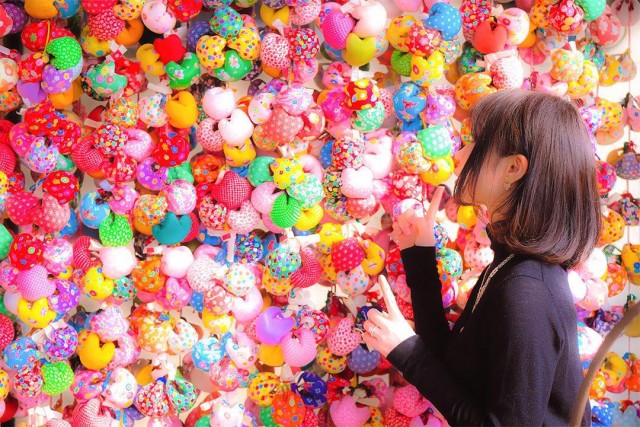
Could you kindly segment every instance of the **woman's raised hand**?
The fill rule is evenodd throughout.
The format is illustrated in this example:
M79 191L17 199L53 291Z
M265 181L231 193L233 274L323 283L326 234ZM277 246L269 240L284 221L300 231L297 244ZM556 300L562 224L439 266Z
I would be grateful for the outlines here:
M435 222L435 218L441 202L442 197L444 193L444 187L440 186L435 191L432 199L428 207L425 212L417 212L413 210L406 211L396 218L393 227L392 238L398 245L401 250L414 246L430 247L435 245L435 238L433 230Z
M364 332L363 337L364 341L369 347L378 351L385 357L398 345L415 334L413 330L402 314L398 306L389 284L385 277L380 275L378 281L387 310L387 312L381 312L376 309L372 309L367 312L368 319L363 323Z

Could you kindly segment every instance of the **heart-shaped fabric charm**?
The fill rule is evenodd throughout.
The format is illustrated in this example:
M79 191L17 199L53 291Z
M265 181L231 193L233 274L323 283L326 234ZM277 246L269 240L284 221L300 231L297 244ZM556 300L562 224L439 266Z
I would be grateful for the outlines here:
M284 229L293 227L299 219L301 214L301 208L300 204L296 199L289 196L285 193L278 196L273 203L272 209L270 213L270 218L276 226Z
M272 276L279 279L289 279L293 273L300 268L301 262L300 254L293 251L289 248L281 245L276 248L269 253L265 261L265 265L269 270Z
M232 294L238 297L243 297L248 293L250 289L254 287L256 283L256 278L252 271L247 268L242 264L237 263L233 263L225 274L224 280L222 282L223 287Z
M200 63L210 72L219 68L225 64L225 59L224 50L226 43L225 39L219 36L211 36L205 35L200 38L196 47L196 54Z
M266 182L272 182L273 178L270 171L270 165L275 159L269 156L257 156L250 164L248 170L247 177L252 186L257 187Z
M246 113L242 109L236 108L231 114L230 118L222 119L218 124L219 131L224 141L229 145L235 147L242 147L252 135L253 131L253 124Z
M79 334L79 345L77 349L77 354L79 355L82 365L89 369L98 371L106 367L113 358L115 351L115 344L110 342L103 345L101 345L99 336L95 333L86 331Z
M397 411L406 416L411 417L417 416L426 411L430 404L427 399L420 395L419 391L413 385L407 385L407 386L396 388L393 399L393 406Z
M272 139L267 135L265 130L263 129L262 125L258 125L254 130L252 139L257 148L266 151L275 151L278 147L278 143Z
M493 80L493 84L499 89L511 89L520 88L524 81L524 71L521 63L517 56L510 56L496 60L497 61L491 65L491 75Z
M278 189L285 189L294 184L299 184L304 181L305 175L303 165L297 158L279 158L270 163L270 168L273 174L273 180Z
M175 213L177 215L186 215L193 211L196 205L197 199L197 193L195 187L187 180L178 179L163 188L162 193L167 198L168 210Z
M347 361L347 365L354 373L361 374L365 374L370 372L377 368L381 360L381 356L379 352L375 350L369 351L364 346L360 345L349 354Z
M216 314L225 314L229 312L229 308L233 302L233 296L221 286L216 285L207 290L204 295L204 305L211 313Z
M18 225L27 225L33 223L33 210L39 203L39 199L31 193L25 192L17 192L10 195L5 202L6 213L11 221Z
M323 19L321 27L324 39L329 46L334 49L345 49L347 42L347 37L351 34L355 24L354 20L350 16L345 14L338 10L333 10L327 15Z
M285 30L285 34L289 42L289 55L292 59L300 61L310 60L316 57L319 51L319 41L317 35L311 28L301 28L297 29L289 29Z
M78 335L75 329L71 326L67 325L67 326L53 330L50 335L45 341L43 345L43 350L52 361L63 361L69 358L75 353L78 343Z
M338 356L345 356L352 352L355 348L359 346L361 339L360 335L354 328L355 323L352 317L345 317L333 328L331 328L327 337L327 341L328 349L334 354Z
M409 122L415 119L426 108L427 102L427 95L414 84L410 83L403 83L393 97L393 103L395 112L398 117L405 122ZM409 69L411 66L409 58Z
M279 279L272 276L270 272L267 269L263 274L262 284L264 289L270 294L276 297L283 297L289 295L293 287L290 278L286 279ZM274 349L264 349L269 358L277 357L272 360L278 360L282 357L281 348ZM282 362L274 363L274 366L278 366L285 362L283 358Z
M63 229L69 221L71 213L68 204L61 205L56 198L48 194L44 194L43 196L41 205L32 209L32 221L45 231L49 233L56 233Z
M216 184L212 187L211 194L215 199L230 210L234 210L238 208L246 201L250 199L251 195L252 187L248 180L242 177L235 172L231 171L225 173L220 182Z
M230 82L237 81L245 77L252 69L252 62L244 59L234 50L229 50L225 52L225 63L223 67L214 70L214 75L219 79L223 81Z
M160 61L165 65L171 62L177 62L181 61L185 54L186 50L177 34L171 34L163 38L158 38L153 41L154 50L158 53Z
M563 0L560 2L552 5L549 9L547 18L550 26L559 32L565 33L577 30L582 24L584 16L584 12L582 8L577 5L573 0Z
M151 416L164 417L169 411L169 399L166 392L166 386L164 382L157 379L156 381L141 388L137 394L134 403L137 409L146 416Z
M174 15L169 9L166 3L156 0L154 0L145 2L141 13L141 17L144 24L149 30L157 34L163 34L175 27L176 22L176 18Z
M271 306L264 310L257 319L255 327L257 337L261 343L269 345L276 345L293 329L295 322L293 318L285 316L279 307Z
M354 296L362 294L368 289L370 284L369 277L362 267L360 265L348 271L339 270L337 276L337 284L345 293L351 296Z
M99 234L101 243L105 246L110 246L114 247L119 246L126 246L133 238L133 232L127 218L123 216L114 214L108 216L106 220L101 223L99 227Z
M385 116L384 106L383 102L379 101L375 103L373 108L356 111L356 117L353 121L353 128L362 132L371 132L378 129L382 126Z
M259 34L254 29L246 27L243 27L240 31L238 35L227 40L227 45L228 47L237 51L241 58L249 61L253 61L259 58L261 42Z
M433 84L443 76L445 60L444 55L439 51L435 51L427 58L422 57L415 55L412 57L411 64L411 80L420 86L425 87Z
M52 171L56 167L59 154L59 152L56 145L47 145L45 138L38 136L28 149L24 157L24 162L33 172L46 174Z
M444 2L438 2L433 4L429 10L429 16L424 21L424 25L428 28L436 30L440 32L444 40L453 40L460 30L462 23L462 14L456 7Z
M362 163L362 154L364 151L364 143L362 139L345 137L345 138L336 139L333 143L332 148L332 166L339 170L347 168L352 168L357 169L361 167ZM327 179L326 176L331 174L327 172L325 175L325 183Z
M451 155L452 145L451 135L449 131L445 126L439 125L432 125L425 129L420 130L417 135L419 141L422 146L425 158L432 161Z
M287 188L286 190L289 195L299 201L302 209L308 209L318 204L324 198L324 193L321 181L314 175L310 174L305 174L303 183L294 183Z
M420 22L416 22L411 27L407 39L407 46L411 54L422 56L428 56L435 51L442 42L442 37L439 31L431 28L427 28Z
M304 418L306 411L305 406L300 396L289 390L276 395L272 404L273 408L272 418L274 422L285 427L294 427L300 425L298 421Z
M341 178L342 182L340 189L343 195L347 197L361 199L369 197L372 193L373 189L373 175L370 169L366 166L362 166L357 169L349 167L343 170Z
M20 233L14 238L9 251L9 258L13 266L20 270L26 270L30 269L37 264L42 264L43 258L44 244L29 233Z
M640 154L635 153L631 148L627 153L623 154L621 158L613 165L615 169L618 177L629 180L635 180L640 178Z
M564 49L559 49L551 53L552 65L550 73L553 78L559 81L570 82L568 81L576 80L580 77L583 71L583 67L584 59L581 52Z
M74 378L74 374L73 371L67 362L61 362L50 363L42 365L42 374L44 383L42 388L42 392L48 395L56 395L60 394L69 388L73 382Z
M90 322L91 328L103 341L115 341L122 335L126 333L129 327L129 322L124 317L122 310L116 306L110 305L104 310L92 317Z
M110 415L108 409L101 406L101 401L95 397L85 402L81 402L76 405L73 411L73 418L74 424L76 424L88 427L97 427L109 425L114 422L116 422Z
M200 122L197 129L196 138L199 144L203 146L204 149L210 152L217 152L222 151L223 147L224 141L220 133L217 129L217 124L214 119L208 118Z
M209 22L211 28L215 34L220 36L225 39L238 36L243 26L242 16L237 12L229 7L218 7Z
M334 401L330 406L329 410L333 423L338 427L346 427L358 425L364 425L371 416L371 410L368 406L358 407L354 398L350 395L346 395L342 399Z
M269 215L272 210L274 202L283 192L279 191L273 192L277 189L275 183L271 182L264 182L257 187L252 193L251 198L251 202L258 212Z
M175 167L184 163L188 158L191 147L188 139L179 135L174 135L170 136L161 134L158 139L158 143L153 151L152 155L157 164L163 167Z
M182 378L177 377L172 381L168 381L166 387L166 392L171 408L179 414L186 412L192 408L196 401L198 394L193 384Z
M79 43L72 37L62 37L51 40L46 46L46 51L54 58L50 59L50 64L57 68L59 70L67 70L76 66L82 60L82 49Z
M114 13L122 20L133 20L139 18L141 14L144 5L144 1L140 0L122 0L120 3L113 6ZM83 1L83 7L87 10L84 4L87 2ZM89 13L93 13L94 12L86 11Z
M354 67L360 67L370 62L376 55L376 37L367 37L362 39L352 32L347 37L344 50L342 52L343 59L350 65Z
M291 59L289 55L290 48L289 43L285 37L276 33L268 33L263 39L261 44L260 57L263 65L281 70L283 70L289 67Z
M276 390L280 387L281 382L280 378L273 373L269 372L259 372L250 383L248 389L248 397L250 399L261 407L265 407L271 405L276 394Z
M619 206L619 210L621 214L624 219L626 225L638 225L640 222L640 200L636 198L630 193L622 193L622 199L618 202Z
M399 50L394 50L391 57L390 62L393 69L395 71L400 75L404 77L409 77L411 73L411 64L412 54L407 52L403 52Z
M347 213L354 218L358 219L362 218L366 218L374 214L378 210L379 206L374 195L373 194L368 197L361 199L355 199L351 198L347 199L346 204Z
M303 288L308 287L318 282L322 273L322 268L318 262L314 251L310 248L303 248L300 252L301 266L291 275L291 281L295 288Z
M331 248L331 260L334 267L339 271L347 271L355 268L360 265L365 258L365 254L358 242L358 238L351 237L333 244Z
M240 206L238 210L230 210L227 214L226 221L230 228L238 234L247 234L254 230L259 225L260 219L260 213L255 209L250 201L246 199Z
M168 212L161 223L152 227L153 236L162 244L167 245L172 245L181 243L190 232L192 227L192 218L188 215L183 215L179 217L174 212Z
M198 216L202 224L206 227L215 230L219 230L224 229L226 222L226 218L228 210L224 205L215 201L212 196L207 196L201 200L198 210Z
M56 198L59 204L65 204L75 199L79 191L79 184L77 178L72 173L65 171L59 170L53 172L46 177L43 183L43 191Z
M185 89L197 82L201 72L199 62L196 54L189 52L185 54L183 61L179 63L172 61L165 65L165 69L169 79L169 85L171 88L180 90Z
M46 298L53 294L56 290L55 285L52 281L48 279L48 273L45 267L38 265L34 265L31 269L22 271L15 277L14 284L22 295L22 297L32 302L42 298Z
M303 209L300 216L299 220L295 224L296 229L303 231L307 231L310 230L319 224L324 215L324 211L321 205L316 205L308 209Z
M316 358L316 362L321 369L326 372L334 375L343 372L347 367L347 356L338 356L332 353L327 347L319 349Z
M472 73L461 76L455 85L456 101L461 108L468 111L480 98L496 91L496 89L491 86L491 77L485 73Z
M288 114L294 116L299 116L310 107L313 102L312 92L299 83L292 83L290 86L280 91L276 96L275 100L284 110Z
M72 77L70 70L63 70L61 71L50 65L44 67L42 75L42 89L47 93L53 94L66 92L71 87Z

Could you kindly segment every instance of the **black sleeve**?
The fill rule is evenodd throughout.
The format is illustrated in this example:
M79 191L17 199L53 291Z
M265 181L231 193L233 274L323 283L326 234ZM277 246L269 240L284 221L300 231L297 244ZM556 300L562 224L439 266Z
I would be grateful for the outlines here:
M449 370L428 345L417 335L406 340L394 349L387 358L420 393L432 402L452 425L541 425L550 398L554 375L563 343L558 332L560 327L551 295L544 284L536 279L518 277L501 292L492 299L483 301L495 320L488 328L486 336L488 381L483 396L472 396L451 374Z
M402 251L401 255L406 276L407 285L411 290L411 295L416 333L420 336L425 344L436 354L441 358L450 332L449 326L442 303L441 284L437 267L435 247L425 247L413 246Z

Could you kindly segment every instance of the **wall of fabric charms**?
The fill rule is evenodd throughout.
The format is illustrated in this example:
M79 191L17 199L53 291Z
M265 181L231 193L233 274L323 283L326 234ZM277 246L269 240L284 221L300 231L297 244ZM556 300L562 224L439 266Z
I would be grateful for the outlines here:
M0 4L0 232L0 422L13 419L25 426L69 427L140 426L405 426L447 426L445 418L378 353L366 348L358 331L369 307L383 305L376 278L386 274L405 318L414 316L398 248L389 239L392 218L430 198L437 184L449 188L436 219L443 302L452 324L461 312L480 272L493 260L483 219L453 201L453 153L469 141L468 109L483 95L519 86L575 100L592 135L604 215L602 241L588 262L568 273L578 315L579 347L585 370L606 335L640 294L640 77L636 74L640 56L640 3L636 0L516 0L515 4L478 0L354 0L331 2L316 0L6 0ZM590 390L594 426L631 426L640 424L640 358L640 318L636 320L608 356Z

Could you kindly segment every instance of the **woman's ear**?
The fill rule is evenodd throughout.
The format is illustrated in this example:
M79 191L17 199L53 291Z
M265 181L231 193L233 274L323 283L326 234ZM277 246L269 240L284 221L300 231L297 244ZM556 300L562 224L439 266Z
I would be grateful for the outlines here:
M522 178L526 173L528 169L528 159L524 155L520 154L516 154L508 157L508 163L505 178L505 182L508 182L509 184L513 184Z

